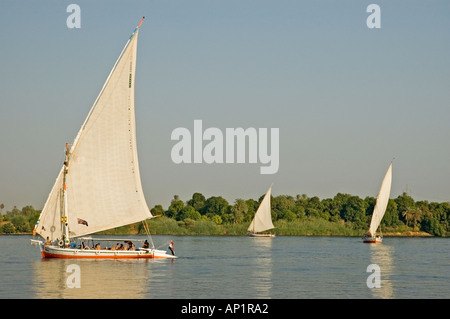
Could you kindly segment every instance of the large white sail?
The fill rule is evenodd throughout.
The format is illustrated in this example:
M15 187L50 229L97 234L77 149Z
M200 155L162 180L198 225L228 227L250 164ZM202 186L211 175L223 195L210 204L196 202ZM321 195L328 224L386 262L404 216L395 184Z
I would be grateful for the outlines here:
M112 70L69 151L69 161L68 172L66 176L67 196L67 209L68 223L71 236L79 236L117 227L141 221L152 216L149 210L143 193L140 176L137 153L135 119L135 76L137 44L139 25L128 41ZM52 239L60 238L62 232L61 213L61 196L63 184L63 168L59 174L47 200L35 229L37 233L44 237L48 236Z
M389 166L387 171L383 179L377 198L372 217L371 223L369 229L369 235L375 236L376 231L379 226L384 215L388 204L389 199L392 180L392 162Z
M262 232L276 227L272 224L271 209L271 187L270 187L257 210L253 219L248 229L252 233Z

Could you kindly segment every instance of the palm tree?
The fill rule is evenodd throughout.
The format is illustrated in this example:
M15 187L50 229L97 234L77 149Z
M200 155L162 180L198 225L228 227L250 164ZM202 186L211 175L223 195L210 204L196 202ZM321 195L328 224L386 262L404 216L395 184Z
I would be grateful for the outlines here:
M424 216L429 216L432 214L428 209L428 208L424 206L421 206L416 208L409 208L405 211L402 214L405 219L408 226L411 226L411 221L412 223L413 229L416 230L417 224Z

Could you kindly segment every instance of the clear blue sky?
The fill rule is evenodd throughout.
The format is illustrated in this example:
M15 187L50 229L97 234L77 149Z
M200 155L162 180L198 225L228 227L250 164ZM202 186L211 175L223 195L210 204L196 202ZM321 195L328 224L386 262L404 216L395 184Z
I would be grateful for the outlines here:
M394 156L392 199L407 190L415 200L450 201L450 1L269 1L261 0L173 1L43 1L1 0L0 7L0 202L5 204L6 210L27 205L42 208L63 161L64 144L72 142L122 48L141 17L146 16L139 35L136 87L136 109L139 157L143 186L149 206L161 204L166 208L175 194L186 201L197 191L207 196L223 196L232 204L236 198L259 198L273 182L273 195L304 195L330 198L340 192L361 196L376 196L384 173ZM169 156L174 143L169 136L176 127L185 127L193 131L194 119L202 119L203 127L232 128L280 128L280 161L278 174L261 176L258 164L174 164ZM381 29L368 29L366 6L376 2L381 8ZM81 7L81 29L68 29L66 7L73 2Z

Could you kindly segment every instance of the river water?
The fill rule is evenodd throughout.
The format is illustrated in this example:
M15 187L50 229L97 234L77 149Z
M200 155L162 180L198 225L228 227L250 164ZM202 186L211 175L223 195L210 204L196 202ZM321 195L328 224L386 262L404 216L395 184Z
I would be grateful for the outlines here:
M279 236L272 239L224 236L151 236L155 246L166 250L169 240L174 240L176 253L179 258L174 260L80 260L42 259L38 248L30 244L31 236L0 236L0 299L19 298L35 299L50 298L92 298L171 299L283 299L334 298L368 299L379 298L402 299L406 298L437 299L450 298L450 239L438 238L399 238L385 237L382 244L363 244L360 238L348 237L301 237ZM78 270L78 287L70 287L72 273L74 264ZM131 237L145 239L137 235Z

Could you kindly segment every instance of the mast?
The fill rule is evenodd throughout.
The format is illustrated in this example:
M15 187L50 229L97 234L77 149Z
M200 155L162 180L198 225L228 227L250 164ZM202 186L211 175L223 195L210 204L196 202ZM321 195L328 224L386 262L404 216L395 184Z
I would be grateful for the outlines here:
M68 213L67 196L66 174L67 175L68 174L69 164L70 151L68 142L67 144L66 142L65 155L63 174L63 180L62 201L61 210L62 234L64 238L64 246L67 246L69 242Z

